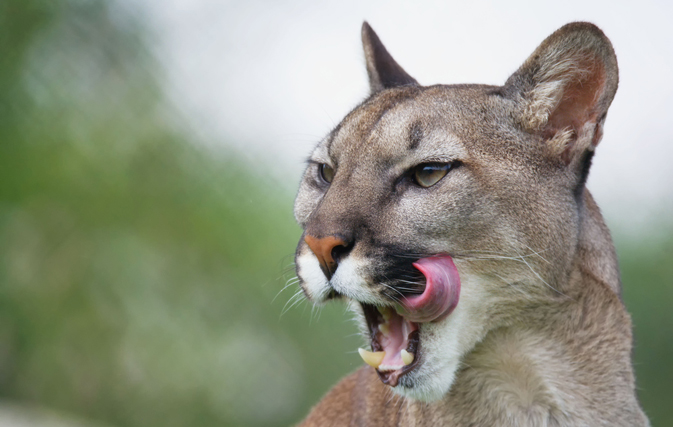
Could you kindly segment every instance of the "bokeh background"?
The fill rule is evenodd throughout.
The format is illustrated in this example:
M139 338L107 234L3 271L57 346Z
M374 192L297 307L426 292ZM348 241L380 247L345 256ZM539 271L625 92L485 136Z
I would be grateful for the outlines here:
M333 304L318 311L299 298L293 280L292 253L300 232L292 217L292 199L309 149L368 93L358 33L363 19L368 19L402 65L422 83L503 82L545 36L568 21L589 20L601 26L613 42L620 62L621 82L589 183L613 231L623 272L623 297L636 325L634 358L642 404L655 426L673 426L673 168L669 165L673 152L673 32L669 23L673 8L664 2L567 2L544 6L531 1L501 3L482 1L365 2L165 0L1 0L0 5L0 426L284 426L296 423L336 380L361 364L354 350L361 344L344 306Z

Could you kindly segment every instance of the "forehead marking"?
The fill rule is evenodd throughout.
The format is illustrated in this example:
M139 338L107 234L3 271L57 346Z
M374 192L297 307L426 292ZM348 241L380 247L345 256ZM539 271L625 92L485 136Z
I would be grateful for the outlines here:
M344 120L333 130L327 142L327 150L329 155L332 156L332 148L335 142L344 137L361 141L366 142L376 130L385 116L391 111L395 110L407 101L414 100L420 93L420 87L403 87L389 92L388 91L371 97L358 106L348 114Z
M423 131L422 126L420 121L416 121L410 126L409 133L409 149L414 150L419 147L420 143L423 138Z

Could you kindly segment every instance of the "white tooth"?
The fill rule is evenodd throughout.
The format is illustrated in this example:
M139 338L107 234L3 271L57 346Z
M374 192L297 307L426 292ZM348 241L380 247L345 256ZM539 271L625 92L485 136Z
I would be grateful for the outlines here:
M381 364L385 355L384 351L375 352L371 352L361 348L359 348L358 351L364 362L373 367L378 368Z
M400 366L392 365L380 365L378 369L378 371L382 372L391 371L396 371L401 369L404 368L404 365L398 365Z
M409 353L404 349L400 352L402 360L405 365L409 365L414 361L414 357L415 357L413 353Z
M383 324L379 324L378 328L381 333L385 336L388 336L390 333L390 329L388 325L388 323L381 323Z

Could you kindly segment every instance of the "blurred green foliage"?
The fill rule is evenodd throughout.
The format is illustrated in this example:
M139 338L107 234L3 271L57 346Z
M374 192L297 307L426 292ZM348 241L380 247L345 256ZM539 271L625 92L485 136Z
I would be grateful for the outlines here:
M355 359L329 360L332 339L343 336L342 308L329 308L324 315L334 319L321 329L311 326L310 312L294 309L281 317L284 304L296 290L294 286L279 294L285 279L292 277L292 254L298 231L291 216L291 195L279 193L262 174L226 151L207 150L187 132L178 113L163 98L159 84L161 74L142 39L143 29L124 10L100 1L18 1L1 3L0 116L0 397L30 402L122 426L286 425L298 418Z
M0 3L0 399L34 404L117 426L159 426L286 425L298 421L332 384L361 363L353 351L360 344L343 306L332 304L318 313L294 297L292 254L299 231L292 218L292 195L283 193L254 165L228 151L207 148L163 95L161 71L146 44L147 33L137 18L111 2L93 1L10 0ZM672 311L667 306L673 299L673 237L653 245L638 241L618 240L624 274L624 298L633 313L637 343L635 354L643 405L656 425L673 425L672 395L673 369Z
M652 225L652 235L616 239L622 273L623 291L623 299L632 316L634 327L634 352L633 357L636 373L640 401L653 426L673 426L673 363L673 311L670 306L673 302L673 228L669 217L662 223Z

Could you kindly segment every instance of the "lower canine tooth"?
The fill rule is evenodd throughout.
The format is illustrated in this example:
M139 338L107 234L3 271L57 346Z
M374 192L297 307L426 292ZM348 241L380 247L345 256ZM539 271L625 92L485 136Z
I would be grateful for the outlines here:
M369 365L377 369L381 364L385 355L384 351L375 352L371 352L361 348L359 348L358 351L364 362Z
M410 353L404 349L400 352L402 360L405 365L408 365L412 363L414 359L414 354Z

